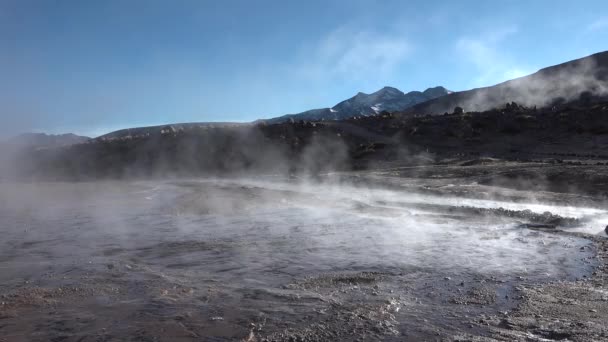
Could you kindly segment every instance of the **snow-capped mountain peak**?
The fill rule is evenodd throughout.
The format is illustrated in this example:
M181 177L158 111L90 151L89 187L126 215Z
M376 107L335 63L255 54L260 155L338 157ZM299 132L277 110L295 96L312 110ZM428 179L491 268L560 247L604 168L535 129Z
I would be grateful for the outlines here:
M364 116L375 115L385 111L391 112L404 110L414 105L448 94L448 90L441 86L427 89L423 92L417 91L413 91L405 93L398 89L390 86L386 86L370 94L359 92L356 95L329 108L316 109L296 114L287 115L271 119L266 121L271 123L282 122L290 119L299 120L337 120L344 119L356 116Z
M360 92L355 96L347 100L341 102L331 108L334 111L342 113L350 113L350 116L363 115L373 115L383 111L396 111L406 109L413 105L447 94L447 90L442 87L429 88L423 92L415 91L405 94L397 88L387 86L371 94L367 94Z

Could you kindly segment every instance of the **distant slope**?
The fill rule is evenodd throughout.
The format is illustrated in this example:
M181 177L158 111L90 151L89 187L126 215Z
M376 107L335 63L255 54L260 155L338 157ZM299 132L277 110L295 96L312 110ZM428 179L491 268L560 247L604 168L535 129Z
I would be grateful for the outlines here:
M174 134L180 132L196 130L202 130L220 128L224 128L244 126L251 125L248 123L216 122L199 122L195 123L179 123L163 125L141 127L122 129L105 134L96 138L102 140L106 139L127 138L133 138L154 135Z
M513 101L526 106L545 106L554 103L564 102L578 99L583 93L598 96L608 96L608 51L586 57L561 64L545 68L531 75L504 82L494 86L457 92L415 105L403 112L407 114L441 114L445 112L452 112L456 106L460 106L466 111L482 111L497 107Z
M11 178L20 177L21 170L13 166L21 163L19 160L20 156L37 151L43 151L60 150L64 148L84 143L90 140L90 138L69 133L56 135L40 133L23 133L0 142L0 182L5 177ZM36 160L31 163L36 163Z
M292 119L297 121L301 120L308 121L333 120L341 120L350 118L356 116L366 116L375 115L383 111L402 111L416 104L449 94L450 92L443 87L439 86L438 87L430 88L422 92L418 91L413 91L405 93L396 88L390 87L385 87L371 94L367 94L360 92L353 97L339 103L331 108L327 108L315 109L296 114L290 114L279 117L263 120L267 123L278 123L287 121Z
M90 138L88 137L75 135L71 133L54 135L53 134L37 133L24 133L8 139L5 143L10 145L22 147L32 147L36 148L49 147L60 147L87 142Z

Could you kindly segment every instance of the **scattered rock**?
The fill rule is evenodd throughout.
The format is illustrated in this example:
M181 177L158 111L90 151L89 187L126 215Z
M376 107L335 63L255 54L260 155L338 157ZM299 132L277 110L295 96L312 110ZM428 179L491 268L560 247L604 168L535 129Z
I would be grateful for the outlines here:
M517 227L521 228L534 229L540 230L551 229L555 229L556 227L556 225L550 224L541 224L525 223L527 224L522 224Z

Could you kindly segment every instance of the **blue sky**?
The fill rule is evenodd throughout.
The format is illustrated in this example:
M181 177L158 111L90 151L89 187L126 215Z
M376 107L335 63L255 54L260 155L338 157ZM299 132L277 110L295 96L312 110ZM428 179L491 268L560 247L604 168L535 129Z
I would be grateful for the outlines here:
M248 121L332 105L361 91L370 93L388 84L407 92L442 85L454 91L489 85L534 72L540 68L608 49L608 2L602 1L365 1L361 0L335 1L242 1L132 0L122 1L0 0L0 136L24 131L73 132L93 136L124 127L195 121Z

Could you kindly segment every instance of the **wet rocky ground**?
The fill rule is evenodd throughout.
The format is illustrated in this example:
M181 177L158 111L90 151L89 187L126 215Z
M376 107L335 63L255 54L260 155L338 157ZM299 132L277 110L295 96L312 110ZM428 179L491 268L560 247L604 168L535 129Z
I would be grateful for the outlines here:
M509 174L591 172L542 162L519 163L496 160L451 162L433 166L386 166L378 170L325 175L317 184L302 180L216 180L74 183L2 184L0 214L3 236L0 246L0 341L421 341L544 341L551 340L594 341L608 340L607 240L603 230L608 220L603 194L585 191L551 191L522 188ZM484 180L506 179L499 183Z

